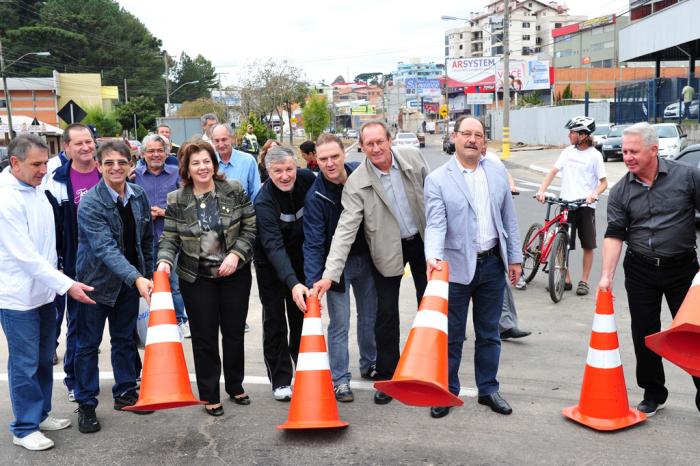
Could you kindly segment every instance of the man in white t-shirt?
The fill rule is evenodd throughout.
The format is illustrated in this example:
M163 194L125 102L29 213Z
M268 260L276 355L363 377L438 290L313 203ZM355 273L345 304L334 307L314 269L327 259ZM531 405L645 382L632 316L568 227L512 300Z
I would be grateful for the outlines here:
M589 117L579 116L570 120L565 126L569 131L569 139L572 145L564 149L553 167L545 177L536 195L537 199L541 202L545 201L545 191L559 171L561 174L561 198L570 201L584 198L589 205L569 212L569 221L572 225L570 247L572 251L575 247L575 238L577 230L583 253L583 272L576 291L576 295L586 295L589 291L588 282L593 260L593 251L596 247L595 212L595 204L599 196L608 186L602 155L595 149L591 134L595 131L595 120ZM570 273L567 269L565 290L572 290Z

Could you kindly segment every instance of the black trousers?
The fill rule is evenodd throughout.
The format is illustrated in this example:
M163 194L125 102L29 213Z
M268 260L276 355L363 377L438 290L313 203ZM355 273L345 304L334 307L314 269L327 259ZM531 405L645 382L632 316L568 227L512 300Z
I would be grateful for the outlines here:
M256 266L256 272L259 294L263 309L263 350L268 376L271 382L273 390L282 386L291 386L293 371L292 362L296 365L299 349L304 316L293 300L290 289L278 279L275 269L270 266Z
M400 337L399 312L399 298L402 275L390 277L383 276L375 269L374 274L378 300L375 328L375 336L377 351L376 363L379 380L388 380L392 378L400 357L399 341ZM426 262L424 254L424 245L421 236L417 235L411 240L402 240L402 249L404 265L409 262L416 291L416 299L419 304L427 285L426 268Z
M637 385L644 390L644 399L664 403L669 395L665 385L665 376L661 357L645 346L645 336L661 331L660 313L662 297L664 297L674 318L690 287L692 281L699 268L697 258L693 256L672 266L656 267L628 253L624 260L625 283L630 311L632 335L637 363L636 368ZM700 390L700 378L693 377L693 381L697 389Z
M219 328L222 336L223 364L226 391L231 397L244 393L242 383L244 376L244 339L245 323L248 312L250 290L252 284L251 265L247 264L229 276L215 279L198 277L193 284L179 279L181 293L188 313L199 397L210 404L220 403L220 379L222 363L219 354Z

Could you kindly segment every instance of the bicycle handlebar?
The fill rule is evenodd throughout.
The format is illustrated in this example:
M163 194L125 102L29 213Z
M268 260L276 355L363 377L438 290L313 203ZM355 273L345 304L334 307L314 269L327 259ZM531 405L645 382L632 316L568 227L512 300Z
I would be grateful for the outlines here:
M561 198L557 197L550 193L545 193L545 201L549 204L554 204L567 207L574 207L576 208L588 205L587 200L584 198L573 200L568 201ZM536 195L532 197L536 199Z

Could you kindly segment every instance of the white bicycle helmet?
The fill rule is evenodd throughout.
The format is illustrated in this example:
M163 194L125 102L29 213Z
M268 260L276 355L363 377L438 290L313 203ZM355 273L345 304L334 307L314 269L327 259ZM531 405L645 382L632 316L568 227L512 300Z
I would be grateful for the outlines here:
M568 122L565 126L565 128L571 131L578 132L586 132L590 134L594 132L596 127L595 125L595 121L593 118L584 116L577 116L568 121Z

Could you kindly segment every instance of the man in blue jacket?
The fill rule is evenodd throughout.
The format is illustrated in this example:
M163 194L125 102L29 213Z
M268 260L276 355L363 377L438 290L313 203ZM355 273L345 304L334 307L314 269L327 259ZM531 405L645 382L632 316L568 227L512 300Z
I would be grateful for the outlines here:
M107 141L97 150L97 159L103 179L84 196L78 211L78 233L77 276L94 285L95 291L88 295L98 304L91 305L79 304L77 315L77 337L75 363L76 386L75 397L79 405L79 430L83 433L97 432L100 428L95 412L99 390L98 351L104 330L105 321L109 320L111 347L111 360L115 383L112 388L115 409L120 410L137 402L135 365L136 349L134 338L139 305L139 294L150 304L151 278L154 266L153 223L146 194L141 186L126 182L131 162L130 149L120 141Z
M360 372L363 377L372 378L376 373L376 347L374 335L377 307L377 296L372 273L373 267L363 229L360 228L353 243L339 283L332 285L327 295L328 312L330 320L328 331L330 363L336 399L342 402L350 402L355 400L349 384L352 375L349 370L348 337L350 322L350 297L349 288L352 284L357 307L357 336L360 353ZM341 199L344 183L360 162L345 163L345 154L342 142L336 135L326 133L319 136L315 146L317 163L321 173L306 194L304 222L304 268L308 287L312 288L315 283L321 279L329 250L342 210Z
M95 159L96 147L92 132L87 126L80 124L71 124L64 130L63 139L67 161L45 176L45 190L53 208L56 225L56 240L59 257L58 267L70 278L76 279L76 255L78 238L77 219L77 210L82 198L99 181L100 176ZM75 377L74 372L74 362L76 335L76 319L78 303L70 296L61 296L56 298L56 341L59 337L65 310L67 328L66 337L66 349L64 355L64 383L68 391L68 401L75 401L74 394Z

